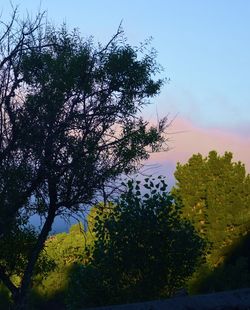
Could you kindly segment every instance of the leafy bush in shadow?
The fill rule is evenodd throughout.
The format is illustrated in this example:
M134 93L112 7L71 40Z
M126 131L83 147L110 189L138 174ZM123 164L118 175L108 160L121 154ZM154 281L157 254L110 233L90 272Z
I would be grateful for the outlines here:
M159 177L158 182L147 178L142 186L148 191L142 195L140 181L129 181L125 191L115 203L109 205L109 212L103 212L103 208L96 208L94 230L96 238L94 242L93 253L86 265L76 265L72 270L69 281L67 304L70 309L76 309L85 306L89 307L120 303L133 302L172 296L176 290L182 287L187 279L195 270L204 249L204 240L198 236L190 222L180 218L181 207L176 205L172 197L166 190L167 186L164 179Z

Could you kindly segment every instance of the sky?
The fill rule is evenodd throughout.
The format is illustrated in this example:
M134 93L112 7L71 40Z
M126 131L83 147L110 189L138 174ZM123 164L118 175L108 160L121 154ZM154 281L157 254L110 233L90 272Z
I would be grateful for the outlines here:
M164 69L163 75L171 80L165 84L159 96L154 98L151 105L143 112L145 117L150 121L156 120L157 112L161 118L168 114L171 125L168 129L169 151L154 154L146 165L147 173L162 174L168 177L170 187L175 183L173 175L177 162L185 163L194 153L200 153L206 156L210 150L217 150L219 154L229 151L233 152L235 161L242 161L246 166L247 171L250 172L250 22L250 1L242 0L115 0L12 0L13 6L19 5L20 16L24 16L28 13L35 16L38 10L47 12L48 20L59 26L65 21L69 29L78 28L84 37L93 36L96 42L107 43L116 31L122 20L122 26L130 44L135 46L152 37L152 45L158 52L157 59ZM1 19L7 21L11 14L10 0L0 0ZM70 225L58 219L53 227L55 232L67 230ZM40 219L36 218L34 223Z
M103 43L107 42L116 31L121 21L124 30L130 44L137 45L152 36L152 45L158 52L157 59L164 69L164 76L171 80L165 84L160 95L152 100L152 105L144 111L144 116L150 120L156 119L156 110L160 116L169 115L169 120L174 120L168 130L170 152L153 155L152 160L162 166L162 174L172 173L177 161L184 162L195 153L199 152L205 155L213 148L222 154L226 151L232 151L236 161L240 160L246 164L246 168L250 172L250 24L250 1L244 0L171 0L93 0L89 1L83 0L12 0L13 5L19 5L19 11L21 16L28 13L34 16L38 10L47 11L48 18L56 25L66 22L69 28L78 27L84 38L93 35L95 40ZM0 0L0 9L4 18L10 15L10 2L6 0Z

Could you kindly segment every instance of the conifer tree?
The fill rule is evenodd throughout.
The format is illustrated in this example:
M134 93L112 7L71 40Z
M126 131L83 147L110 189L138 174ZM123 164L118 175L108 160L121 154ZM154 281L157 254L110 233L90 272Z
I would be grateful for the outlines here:
M233 162L233 154L229 152L225 152L223 156L218 155L216 151L211 151L207 157L203 158L201 154L193 155L186 164L177 164L175 176L177 182L172 192L177 199L183 203L183 217L190 219L201 236L205 237L210 242L210 253L207 257L207 261L212 268L222 263L227 254L227 252L234 241L244 235L249 231L250 217L250 175L246 173L245 165L240 162Z

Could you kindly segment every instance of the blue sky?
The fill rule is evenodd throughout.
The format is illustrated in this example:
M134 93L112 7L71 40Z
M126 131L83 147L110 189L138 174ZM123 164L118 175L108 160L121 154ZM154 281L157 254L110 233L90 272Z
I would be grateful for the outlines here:
M66 22L69 28L78 27L85 38L93 34L96 41L107 42L116 31L121 21L129 43L136 45L152 36L152 45L158 52L158 61L165 68L164 75L172 80L163 87L161 94L154 100L154 104L145 110L145 116L154 119L156 115L156 108L162 117L170 112L170 118L176 115L182 120L172 131L183 131L193 128L185 138L190 140L190 146L194 143L192 132L210 129L219 129L225 133L236 134L246 139L246 149L239 152L237 159L241 159L241 154L249 154L249 168L250 166L250 57L250 1L246 0L153 0L90 0L12 0L13 5L19 5L19 11L21 16L27 13L35 15L38 10L46 10L48 19L57 25ZM10 0L1 0L0 7L4 19L10 14ZM236 150L237 144L231 147L230 139L226 139L224 150ZM178 161L178 136L175 137L176 156ZM218 142L210 147L217 148ZM192 154L193 150L191 146L188 153ZM187 121L191 123L186 128Z
M170 181L173 185L173 173L177 161L185 162L194 153L200 152L205 155L214 148L221 153L225 151L233 151L236 160L242 160L250 172L250 16L250 1L246 0L115 0L12 0L13 6L18 5L21 16L28 12L34 16L39 9L47 11L48 19L57 25L66 22L69 28L78 27L84 37L93 35L96 41L107 42L116 31L119 24L123 19L122 25L129 43L136 45L152 36L152 45L158 52L158 60L165 70L164 75L171 79L170 83L166 84L158 97L154 99L154 104L144 112L146 117L155 118L156 114L156 107L162 117L170 112L170 118L178 115L169 132L171 151L157 155L150 160L160 166L156 173L168 174ZM10 0L0 0L0 10L5 21L10 14ZM183 132L178 135L173 132Z
M174 116L177 112L181 117L187 118L198 125L234 129L248 128L250 121L250 81L249 77L250 61L250 2L245 0L213 0L207 1L203 0L153 0L108 0L104 1L98 0L87 1L81 0L40 0L13 0L13 4L19 4L21 15L26 11L35 14L39 7L48 12L48 18L58 25L65 21L69 27L78 27L84 36L93 35L97 41L106 42L116 30L121 20L123 20L123 27L130 43L137 44L150 36L154 38L152 44L158 51L158 60L165 69L165 76L170 78L171 82L163 88L161 95L155 100L162 115L171 112ZM4 0L0 2L0 7L5 15L10 8L9 1ZM152 114L156 110L152 106Z

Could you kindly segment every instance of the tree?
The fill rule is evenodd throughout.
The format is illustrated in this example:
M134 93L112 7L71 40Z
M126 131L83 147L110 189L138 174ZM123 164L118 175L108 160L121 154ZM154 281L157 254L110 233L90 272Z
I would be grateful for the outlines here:
M199 234L207 239L210 245L209 251L206 260L208 265L211 270L223 263L231 250L231 246L248 232L250 227L250 176L246 173L245 166L240 162L232 162L233 153L227 152L221 157L215 151L211 151L207 157L203 158L201 154L193 155L186 164L177 164L175 176L177 182L172 192L175 198L183 204L183 217L191 220Z
M205 264L196 272L190 281L189 286L193 293L199 294L204 293L215 292L245 288L250 286L250 231L246 235L242 236L235 240L226 251L226 255L222 263L217 266L213 268Z
M60 308L65 308L65 298L67 291L69 275L73 266L77 263L85 263L86 259L85 251L86 245L90 244L92 240L86 236L82 223L78 223L71 226L71 227L68 233L65 232L50 236L45 243L45 254L48 260L52 260L55 264L55 268L49 272L47 277L43 277L42 275L38 274L36 282L31 291L31 295L29 301L29 307L32 309L49 309L53 307Z
M65 26L58 30L51 27L42 27L40 15L34 22L28 19L23 22L19 20L15 10L11 22L3 29L0 39L0 73L1 77L0 94L1 113L0 118L0 209L0 238L5 238L13 231L23 225L22 219L37 214L43 218L43 224L22 273L21 286L16 286L12 281L4 265L0 264L0 278L11 292L16 307L24 309L34 269L55 217L63 214L68 215L81 209L92 200L96 193L122 173L130 173L139 168L141 160L147 159L150 151L156 151L163 148L165 141L166 117L156 127L152 126L140 116L140 112L150 99L159 93L163 80L154 80L153 76L160 71L153 53L148 53L140 48L133 48L124 41L120 27L107 45L98 44L97 48L90 39L84 41L77 31L68 32Z
M164 178L159 177L158 182L150 179L145 180L144 189L148 191L142 195L140 181L129 181L127 189L116 202L109 204L109 213L106 209L97 208L95 212L94 225L95 240L92 255L87 265L78 264L72 273L69 288L73 293L68 300L71 307L94 306L100 306L109 304L133 302L171 296L176 290L184 285L185 281L194 271L203 251L204 241L198 236L190 222L180 219L181 208L174 203L172 196L166 190L166 184Z

